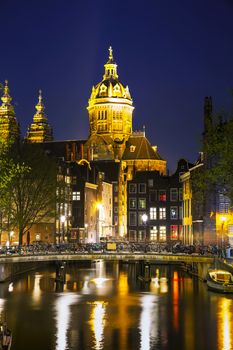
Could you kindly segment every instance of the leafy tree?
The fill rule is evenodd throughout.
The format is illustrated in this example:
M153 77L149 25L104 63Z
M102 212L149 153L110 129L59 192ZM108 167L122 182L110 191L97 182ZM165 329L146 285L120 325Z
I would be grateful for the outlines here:
M1 163L0 180L3 184L0 189L1 193L1 206L4 214L8 219L11 227L17 228L19 236L19 244L22 244L24 234L28 231L33 224L41 222L45 217L48 218L54 217L55 213L57 180L57 165L54 159L46 154L39 144L27 144L19 142L12 145L6 150L4 150Z
M228 196L233 203L233 117L223 122L222 117L218 116L213 122L208 125L208 128L203 135L202 149L204 156L204 163L198 172L197 171L191 179L193 192L196 202L203 202L206 195L212 191L218 191Z

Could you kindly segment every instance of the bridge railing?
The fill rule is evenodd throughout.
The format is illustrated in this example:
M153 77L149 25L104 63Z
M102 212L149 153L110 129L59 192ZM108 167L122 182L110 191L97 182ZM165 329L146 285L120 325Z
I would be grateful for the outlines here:
M172 244L162 243L155 243L123 242L114 242L114 245L108 245L109 241L104 243L90 243L84 244L78 243L46 244L36 243L31 245L13 246L8 247L4 246L0 247L0 256L13 255L21 256L25 255L70 254L78 254L83 253L87 254L100 253L107 253L111 254L116 253L138 253L173 254L189 254L224 257L224 251L215 246L208 246L194 245L190 246L179 243Z

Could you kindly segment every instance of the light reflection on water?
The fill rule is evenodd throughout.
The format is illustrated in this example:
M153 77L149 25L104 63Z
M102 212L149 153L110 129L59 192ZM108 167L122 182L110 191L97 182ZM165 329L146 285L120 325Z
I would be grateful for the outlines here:
M141 332L140 349L143 350L147 350L151 349L150 344L152 340L151 334L153 330L153 338L156 337L157 329L158 329L157 325L158 321L158 311L156 303L155 305L156 297L157 296L149 295L143 295L141 298L141 305L142 309L140 317L140 334Z
M220 299L218 302L218 330L217 328L218 335L218 339L219 347L223 350L232 350L233 348L233 312L232 314L233 306L233 300L232 300L225 298L224 299Z
M93 264L82 268L74 264L67 267L67 282L62 293L55 293L55 267L19 277L16 281L0 285L0 312L7 315L9 325L13 332L13 341L12 350L23 350L27 349L40 350L71 350L75 349L112 350L161 350L185 350L190 349L207 350L233 350L233 297L214 293L208 291L205 284L179 270L173 266L160 266L152 267L152 283L144 283L138 280L135 264L122 265L115 262L106 264L102 261L98 261ZM27 322L27 328L22 326ZM21 321L24 314L24 322Z
M90 319L89 323L92 331L94 335L94 349L96 350L100 350L104 348L104 341L103 343L104 337L104 328L106 320L105 318L106 310L106 303L103 301L96 301L92 303L91 304L91 308Z
M55 299L54 308L55 312L56 328L56 350L62 350L69 349L68 344L68 330L70 325L71 311L71 307L72 305L77 303L79 296L71 293L67 293L69 294L61 294Z

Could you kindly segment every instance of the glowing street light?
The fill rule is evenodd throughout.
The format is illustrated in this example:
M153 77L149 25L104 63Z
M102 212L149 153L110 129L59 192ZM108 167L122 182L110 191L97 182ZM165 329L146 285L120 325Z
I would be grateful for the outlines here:
M147 227L146 227L148 219L148 215L145 213L144 213L141 218L142 218L142 221L145 226L145 242L146 244L146 240L147 236L146 238L147 234L146 235L147 231L146 233L147 230Z

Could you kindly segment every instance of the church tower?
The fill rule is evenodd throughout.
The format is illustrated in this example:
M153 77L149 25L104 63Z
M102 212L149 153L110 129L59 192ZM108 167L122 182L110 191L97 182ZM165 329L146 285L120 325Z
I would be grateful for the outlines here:
M2 104L0 107L0 140L4 141L8 141L7 142L11 140L15 141L19 136L19 125L17 121L15 113L14 108L11 104L12 98L11 98L7 80L6 79L5 83L3 95L1 98L2 102Z
M39 100L36 106L35 105L36 111L36 112L33 118L33 123L29 126L26 138L27 142L34 143L40 143L53 140L53 134L52 129L48 123L48 121L44 111L45 108L42 99L42 93L40 89L39 94Z
M165 176L166 170L166 161L160 157L156 147L152 147L145 135L145 130L142 132L133 132L132 127L133 102L129 90L128 86L123 85L118 78L117 65L113 57L113 52L110 46L108 60L104 67L105 69L102 81L93 87L87 108L89 115L89 136L84 146L85 159L89 161L94 161L102 172L108 173L117 189L114 195L114 214L113 222L117 235L124 237L127 233L127 181L132 179L134 175L137 171L158 171Z
M93 87L91 95L89 100L87 109L89 114L89 124L90 128L88 144L86 146L92 149L93 154L100 159L113 159L120 158L124 150L124 144L132 134L132 114L134 109L132 100L128 86L125 86L119 81L117 71L117 65L113 57L113 51L111 47L109 49L109 57L107 62L104 66L105 70L102 81Z

